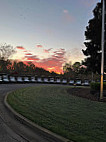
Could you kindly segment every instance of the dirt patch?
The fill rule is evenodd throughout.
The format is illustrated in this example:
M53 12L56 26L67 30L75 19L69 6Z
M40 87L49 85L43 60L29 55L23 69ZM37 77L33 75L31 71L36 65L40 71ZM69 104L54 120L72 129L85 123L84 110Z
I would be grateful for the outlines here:
M80 88L74 87L76 88L71 88L67 90L68 93L74 96L76 96L84 98L95 101L100 101L99 98L99 93L97 93L91 94L91 92L90 88ZM103 101L106 102L106 98L104 98Z

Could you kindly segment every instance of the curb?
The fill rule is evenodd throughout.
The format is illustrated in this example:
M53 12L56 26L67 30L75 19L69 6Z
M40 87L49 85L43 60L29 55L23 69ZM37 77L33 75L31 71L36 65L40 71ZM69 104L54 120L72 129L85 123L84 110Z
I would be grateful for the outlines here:
M7 102L7 98L10 92L5 96L4 100L4 104L8 110L8 111L14 115L16 119L18 119L21 123L26 125L32 129L36 132L41 134L43 136L49 139L51 139L55 141L56 142L74 142L67 139L52 132L34 123L23 116L15 111Z

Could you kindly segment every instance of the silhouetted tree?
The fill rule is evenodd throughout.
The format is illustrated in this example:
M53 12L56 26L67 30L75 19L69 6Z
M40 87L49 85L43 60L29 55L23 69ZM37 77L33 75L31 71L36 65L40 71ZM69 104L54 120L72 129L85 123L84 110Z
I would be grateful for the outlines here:
M0 60L5 60L9 59L9 57L13 55L15 52L15 50L11 45L3 44L1 45L0 46Z
M79 62L75 62L72 66L73 71L78 74L80 69L81 63Z
M65 65L63 67L63 72L65 73L73 71L72 70L72 66L71 62L69 63L65 63Z
M79 73L81 64L79 63L81 62L75 62L72 66L71 62L69 63L65 63L65 65L63 67L64 76L68 78L73 78L73 79L77 77Z
M9 73L11 68L10 69L11 64L10 60L6 60L6 61L3 59L1 59L0 62L0 72L3 73Z
M97 5L93 11L93 15L94 15L93 19L89 20L88 25L86 28L85 35L86 39L86 43L85 41L84 43L86 47L86 49L84 50L82 50L84 55L87 56L83 63L85 65L86 65L88 70L93 72L96 73L96 72L100 73L101 65L101 52L100 54L101 48L101 35L102 19L102 5L101 3L97 3Z

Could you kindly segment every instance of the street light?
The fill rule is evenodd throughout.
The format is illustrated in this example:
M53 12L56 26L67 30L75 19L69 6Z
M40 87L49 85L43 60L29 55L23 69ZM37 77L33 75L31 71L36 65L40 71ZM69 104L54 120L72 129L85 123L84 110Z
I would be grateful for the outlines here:
M100 93L100 100L104 99L103 98L103 82L104 68L104 37L105 27L104 29L105 23L105 0L100 1L102 2L102 32L101 45L102 49L101 60L101 80Z

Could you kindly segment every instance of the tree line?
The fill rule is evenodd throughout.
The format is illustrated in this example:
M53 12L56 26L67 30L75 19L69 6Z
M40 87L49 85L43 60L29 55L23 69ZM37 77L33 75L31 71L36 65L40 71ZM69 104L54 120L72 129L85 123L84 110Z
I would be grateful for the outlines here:
M6 73L12 75L34 75L41 76L43 75L47 77L47 76L51 76L55 77L56 76L68 78L72 79L81 78L79 79L84 79L86 78L91 79L91 74L88 70L86 66L83 66L80 62L76 62L73 64L69 63L65 63L63 67L63 74L58 74L54 72L50 72L42 68L36 67L36 65L31 62L27 62L25 63L21 61L10 60L9 57L13 55L15 52L15 51L11 45L7 45L5 44L0 46L0 73Z
M42 68L36 67L34 63L30 62L25 63L21 61L11 60L8 58L10 57L16 52L14 48L10 45L4 44L0 46L0 73L4 73L14 75L36 75L40 76L42 75L49 76L58 75L54 72L50 72Z

